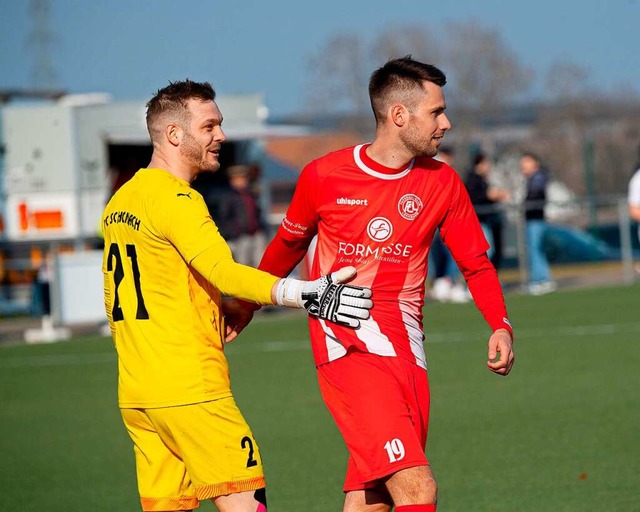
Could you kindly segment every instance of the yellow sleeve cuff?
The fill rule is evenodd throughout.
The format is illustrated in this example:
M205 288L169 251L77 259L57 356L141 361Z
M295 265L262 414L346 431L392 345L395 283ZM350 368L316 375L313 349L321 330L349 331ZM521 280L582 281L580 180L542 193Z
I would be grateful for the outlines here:
M270 274L248 266L237 263L233 260L229 251L221 251L214 246L198 255L191 263L194 268L224 295L230 296L263 305L272 305L271 292L274 285L279 278Z

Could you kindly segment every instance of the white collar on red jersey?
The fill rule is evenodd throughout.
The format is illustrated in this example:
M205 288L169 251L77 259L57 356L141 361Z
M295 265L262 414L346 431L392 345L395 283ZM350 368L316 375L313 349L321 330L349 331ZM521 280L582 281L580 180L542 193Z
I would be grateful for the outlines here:
M393 180L401 178L407 175L412 169L414 165L415 159L412 159L409 163L406 169L400 171L386 167L376 162L365 154L365 149L371 144L362 144L354 147L354 159L357 166L364 172L377 178L388 180ZM367 163L363 162L366 158Z

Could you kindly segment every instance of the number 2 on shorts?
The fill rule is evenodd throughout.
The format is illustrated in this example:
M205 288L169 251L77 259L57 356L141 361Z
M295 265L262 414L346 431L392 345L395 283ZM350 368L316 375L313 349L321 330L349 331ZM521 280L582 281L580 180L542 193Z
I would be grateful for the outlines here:
M254 448L252 440L249 436L244 436L241 441L241 449L245 449L246 445L248 445L249 451L248 458L246 466L247 468L256 466L258 464L254 457Z

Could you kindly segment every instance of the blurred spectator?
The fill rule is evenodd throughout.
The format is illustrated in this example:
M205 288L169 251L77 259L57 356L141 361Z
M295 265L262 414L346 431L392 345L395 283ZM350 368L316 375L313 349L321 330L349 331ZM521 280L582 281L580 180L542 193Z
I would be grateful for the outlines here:
M217 187L204 197L212 216L222 236L226 239L236 261L242 264L257 267L264 251L266 244L264 224L258 199L252 187L252 167L247 165L233 165L226 170L229 182L227 187Z
M51 315L51 281L53 261L51 252L34 246L31 250L31 265L36 271L34 278L32 294L32 316L43 316L47 317Z
M501 264L503 247L502 236L504 220L504 214L498 203L510 200L510 192L506 189L497 187L492 185L489 178L492 164L488 157L482 153L477 153L473 159L472 166L466 177L465 184L475 209L490 247L488 255L494 267L498 270Z
M465 303L471 300L471 296L466 287L462 282L461 274L449 251L440 238L439 230L436 230L430 249L430 260L429 265L431 269L432 283L429 294L434 299L438 301L445 302ZM435 158L453 167L454 150L448 146L441 146Z
M636 169L629 183L628 192L628 202L629 214L632 220L639 223L638 230L638 238L640 241L640 160L635 167Z
M543 239L546 228L544 212L547 196L547 189L549 181L549 172L541 163L538 157L531 153L524 153L520 159L520 169L526 180L525 214L526 222L526 232L528 255L529 277L528 292L533 295L540 295L552 292L557 289L557 284L552 280L549 265L542 246Z

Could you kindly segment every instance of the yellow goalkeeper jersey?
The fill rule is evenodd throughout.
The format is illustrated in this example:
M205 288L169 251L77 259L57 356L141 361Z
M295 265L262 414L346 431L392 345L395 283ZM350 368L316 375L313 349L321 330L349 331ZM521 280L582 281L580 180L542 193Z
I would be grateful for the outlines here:
M221 310L221 293L263 304L271 304L271 290L277 277L234 262L230 250L212 220L201 195L186 182L161 169L141 169L117 191L107 205L102 217L102 228L105 243L103 263L105 307L118 356L118 381L119 405L123 408L162 407L202 402L231 395L227 361L223 352L225 328Z

